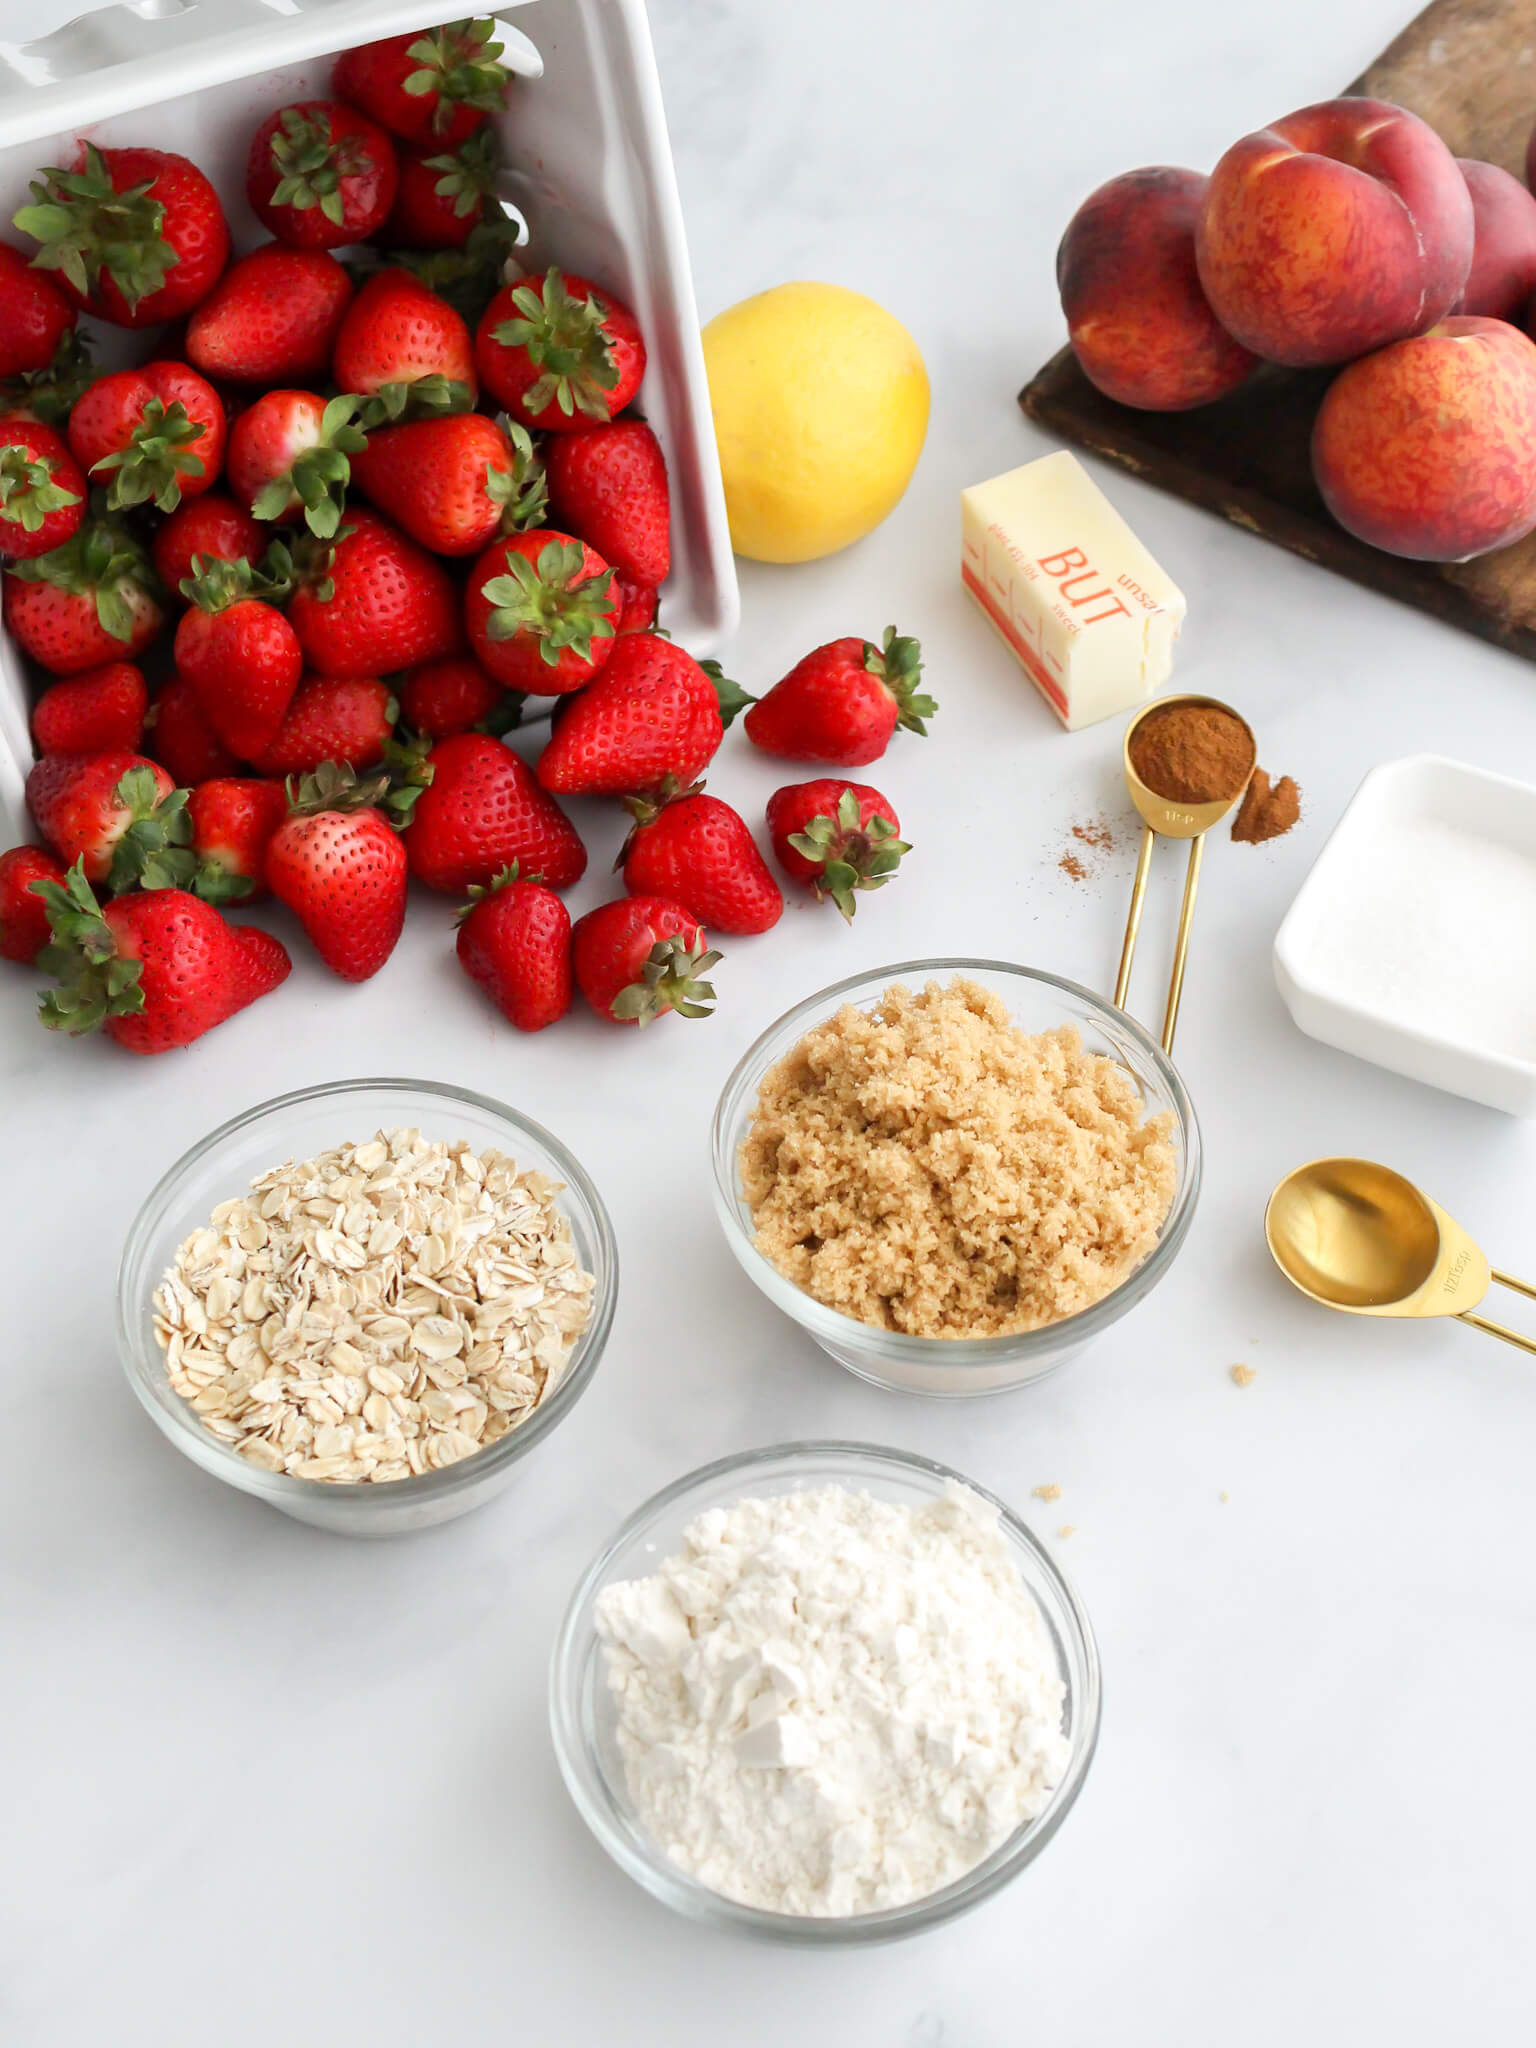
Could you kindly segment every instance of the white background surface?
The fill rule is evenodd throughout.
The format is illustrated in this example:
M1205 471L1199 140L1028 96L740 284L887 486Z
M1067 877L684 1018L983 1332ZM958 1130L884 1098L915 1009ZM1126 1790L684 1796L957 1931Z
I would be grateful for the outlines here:
M781 279L817 275L871 292L910 324L934 377L934 426L913 490L884 530L849 556L799 571L748 570L732 673L759 690L816 641L896 622L923 637L940 712L927 744L902 737L875 771L916 843L907 873L844 932L835 916L795 911L771 937L728 945L715 1021L622 1035L583 1017L530 1043L511 1034L456 974L442 905L424 902L387 970L351 991L300 959L289 987L185 1054L148 1065L37 1031L24 975L5 979L5 1483L0 1492L0 1727L7 1783L0 1863L0 2038L11 2048L138 2044L575 2042L641 2048L1015 2048L1015 2043L1515 2043L1536 2021L1529 1929L1536 1627L1533 1361L1454 1325L1399 1328L1329 1317L1288 1292L1266 1262L1259 1220L1272 1181L1306 1156L1359 1150L1416 1175L1513 1271L1536 1272L1536 1130L1376 1072L1298 1037L1273 992L1267 951L1280 914L1356 781L1377 760L1429 748L1521 774L1536 758L1536 671L1113 476L1107 487L1190 598L1179 683L1233 699L1307 795L1305 826L1270 849L1210 846L1178 1049L1209 1148L1206 1193L1189 1245L1159 1292L1089 1355L1037 1390L964 1407L880 1395L839 1372L757 1297L719 1242L706 1191L705 1127L718 1085L749 1037L790 1001L845 972L927 952L993 951L1103 986L1112 980L1132 853L1116 772L1119 725L1065 738L959 595L957 491L1050 445L1017 414L1013 393L1060 339L1051 254L1072 205L1106 175L1146 160L1206 165L1234 135L1351 78L1400 25L1403 0L1293 0L1285 10L1111 0L1094 10L977 0L941 11L899 0L658 0L656 27L703 312ZM931 1452L1023 1504L1058 1545L1097 1625L1107 1679L1102 1748L1076 1813L1038 1865L977 1914L903 1948L810 1957L722 1941L650 1904L589 1841L557 1781L543 1715L545 1657L570 1583L623 1512L697 1462L792 1434L857 1436ZM589 1163L612 1206L625 1268L617 1330L595 1387L502 1503L433 1535L372 1547L310 1533L203 1478L151 1429L118 1374L110 1320L112 1270L128 1217L158 1172L217 1120L284 1087L367 1071L451 1077L534 1109ZM1135 1007L1155 1014L1178 883L1174 854L1160 860ZM1070 824L1104 811L1125 828L1124 849L1082 885L1057 869ZM757 813L782 775L735 737L711 785ZM620 822L593 810L599 834L580 907L598 899ZM3 0L0 31L18 37L71 10Z

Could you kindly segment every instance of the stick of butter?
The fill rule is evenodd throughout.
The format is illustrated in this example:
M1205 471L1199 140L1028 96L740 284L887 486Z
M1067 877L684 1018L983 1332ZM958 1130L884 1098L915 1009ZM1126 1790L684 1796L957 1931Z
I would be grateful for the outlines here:
M1185 616L1185 599L1071 453L1062 450L962 492L963 581L973 597L1069 731L1145 703L1170 676L1173 646Z

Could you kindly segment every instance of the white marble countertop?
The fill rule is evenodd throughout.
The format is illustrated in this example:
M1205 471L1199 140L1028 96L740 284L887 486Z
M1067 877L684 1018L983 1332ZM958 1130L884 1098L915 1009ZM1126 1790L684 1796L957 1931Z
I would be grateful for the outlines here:
M1347 795L1374 762L1427 748L1524 774L1536 758L1536 671L1112 475L1107 487L1190 598L1180 682L1234 699L1307 795L1304 827L1267 850L1211 845L1178 1046L1208 1142L1208 1183L1190 1243L1162 1288L1093 1352L1033 1391L962 1407L881 1395L840 1372L753 1292L720 1243L706 1190L705 1125L721 1078L763 1020L838 974L923 952L996 951L1102 987L1112 980L1132 856L1117 780L1118 724L1064 738L959 594L957 490L1049 446L1016 412L1014 392L1061 339L1050 258L1071 206L1102 177L1145 160L1206 164L1232 136L1351 77L1400 25L1404 0L1292 0L1282 15L1199 0L1107 0L1096 10L979 0L943 11L894 0L656 0L657 34L703 312L798 275L864 288L911 325L934 377L933 431L913 490L883 531L846 557L794 572L748 568L732 672L761 688L815 641L896 621L923 638L941 711L928 744L900 740L878 771L917 844L906 876L843 931L834 917L795 913L773 939L729 946L716 1022L621 1037L585 1020L527 1043L466 994L429 915L376 982L349 993L305 961L282 996L179 1057L140 1067L36 1032L23 978L3 986L6 1485L0 1493L0 1732L8 1784L0 1873L0 2034L9 2048L348 2042L391 2048L555 2039L585 2048L1002 2048L1118 2044L1515 2043L1536 2021L1529 1925L1535 1671L1531 1361L1463 1329L1330 1319L1284 1288L1259 1233L1265 1193L1291 1163L1333 1149L1384 1157L1421 1180L1511 1269L1536 1273L1536 1130L1327 1052L1292 1030L1269 975L1275 925ZM545 1657L571 1581L623 1512L695 1463L787 1435L834 1434L926 1450L1023 1504L1072 1572L1098 1629L1107 1685L1101 1748L1078 1809L1039 1863L978 1913L901 1948L815 1956L762 1950L685 1925L639 1893L590 1840L557 1780L544 1720ZM110 1284L123 1228L150 1180L214 1121L285 1086L366 1071L446 1075L534 1107L597 1173L616 1220L625 1268L617 1330L594 1390L498 1505L427 1537L369 1546L317 1535L215 1485L151 1430L116 1370ZM1124 846L1082 885L1057 867L1071 822L1107 812ZM1151 1012L1179 887L1175 855L1160 862L1137 994ZM711 780L750 807L784 778L737 740ZM17 37L73 10L2 0L0 32Z

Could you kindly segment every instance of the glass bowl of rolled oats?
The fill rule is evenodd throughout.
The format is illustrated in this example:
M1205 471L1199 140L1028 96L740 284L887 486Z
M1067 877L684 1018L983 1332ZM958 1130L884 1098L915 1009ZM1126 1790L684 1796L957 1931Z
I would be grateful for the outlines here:
M143 1205L128 1236L118 1276L119 1339L130 1385L159 1429L201 1469L302 1521L343 1534L386 1535L431 1526L482 1505L511 1480L513 1466L555 1428L591 1382L609 1334L616 1301L617 1259L610 1219L590 1176L554 1136L504 1103L432 1081L371 1079L332 1083L267 1101L214 1131L167 1172Z

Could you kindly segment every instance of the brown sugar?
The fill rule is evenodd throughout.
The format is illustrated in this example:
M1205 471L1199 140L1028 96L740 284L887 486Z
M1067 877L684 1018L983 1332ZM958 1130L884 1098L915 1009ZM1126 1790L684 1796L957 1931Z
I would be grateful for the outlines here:
M1252 1384L1257 1376L1256 1370L1245 1364L1240 1363L1233 1365L1230 1369L1230 1376L1233 1382L1240 1388L1244 1388Z
M1300 790L1292 777L1284 776L1272 784L1268 775L1262 768L1256 768L1230 830L1232 839L1241 843L1262 843L1287 833L1300 818Z
M868 1012L849 1004L807 1034L765 1077L738 1161L759 1250L786 1278L824 1304L865 1324L922 1336L961 1339L1030 1331L1081 1311L1114 1290L1153 1248L1173 1200L1178 1172L1169 1115L1149 1116L1135 1081L1118 1061L1087 1051L1074 1027L1032 1036L1013 1023L1001 998L977 983L960 979L914 992L897 983Z
M1174 703L1152 710L1135 727L1129 743L1130 764L1143 784L1157 796L1174 803L1199 804L1235 798L1242 790L1254 766L1254 743L1247 726L1234 714L1216 706Z

